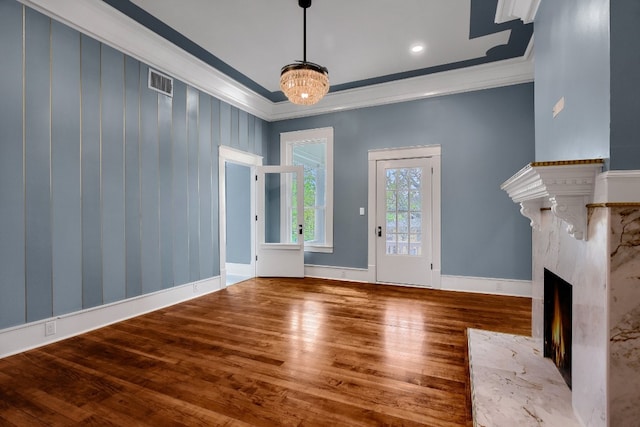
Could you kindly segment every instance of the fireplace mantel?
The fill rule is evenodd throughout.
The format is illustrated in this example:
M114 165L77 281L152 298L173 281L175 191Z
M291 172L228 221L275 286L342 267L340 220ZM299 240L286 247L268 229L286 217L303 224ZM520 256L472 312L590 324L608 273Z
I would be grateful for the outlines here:
M579 160L544 162L533 162L527 165L502 184L500 188L507 192L514 202L520 204L521 208L520 212L531 221L531 226L536 230L540 229L541 208L549 207L553 213L567 224L567 232L577 240L586 240L587 212L586 205L592 202L597 175L602 171L603 159Z

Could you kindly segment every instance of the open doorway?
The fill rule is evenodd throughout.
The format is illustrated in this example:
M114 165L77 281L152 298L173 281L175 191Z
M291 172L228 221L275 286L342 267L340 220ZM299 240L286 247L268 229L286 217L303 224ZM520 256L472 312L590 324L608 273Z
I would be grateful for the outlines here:
M220 249L221 281L227 286L255 277L255 186L252 178L255 176L255 167L262 165L262 157L227 147L222 145L219 150L220 232Z

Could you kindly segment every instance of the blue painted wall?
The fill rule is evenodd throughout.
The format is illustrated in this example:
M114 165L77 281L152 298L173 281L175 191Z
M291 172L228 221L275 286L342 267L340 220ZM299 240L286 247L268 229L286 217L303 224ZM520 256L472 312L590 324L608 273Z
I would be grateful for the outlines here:
M531 276L531 230L527 220L521 216L505 192L499 189L499 185L534 158L533 83L487 90L277 122L272 124L268 160L270 164L279 164L279 136L281 132L332 126L334 130L334 248L333 254L305 253L306 264L367 268L367 216L359 216L359 207L367 207L367 152L372 149L435 144L442 145L442 274L529 280Z
M100 305L218 275L219 271L218 200L218 145L224 144L262 155L266 150L269 124L176 80L173 99L147 89L148 66L11 0L0 0L0 178L0 329Z
M226 220L226 233L227 237L226 246L226 250L227 262L232 263L247 264L251 264L251 228L254 223L251 217L251 186L253 182L251 179L251 169L247 166L226 162L225 178L226 190L226 208L228 213Z
M594 158L610 158L610 110L609 21L609 0L571 0L555 1L543 0L536 15L535 26L535 128L536 148L535 157L536 161ZM554 119L551 114L556 101L565 96L565 109Z
M611 46L610 50L611 62L611 126L610 149L610 169L640 169L640 87L639 83L640 69L640 7L640 0L615 0L610 2L611 26L610 30Z

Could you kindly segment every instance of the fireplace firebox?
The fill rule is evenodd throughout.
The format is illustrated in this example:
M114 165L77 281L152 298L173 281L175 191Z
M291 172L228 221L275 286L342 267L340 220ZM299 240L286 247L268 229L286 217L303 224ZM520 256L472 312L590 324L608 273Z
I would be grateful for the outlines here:
M545 269L544 272L544 357L551 358L562 375L569 388L571 388L572 332L572 286L567 282L549 270Z

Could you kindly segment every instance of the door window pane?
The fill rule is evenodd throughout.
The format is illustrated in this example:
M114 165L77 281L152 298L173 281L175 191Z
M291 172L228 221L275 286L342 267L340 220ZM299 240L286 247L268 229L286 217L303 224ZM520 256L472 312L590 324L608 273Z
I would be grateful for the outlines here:
M418 256L422 255L422 244L421 240L422 226L422 182L422 168L395 168L386 170L386 203L387 211L386 218L387 254Z

